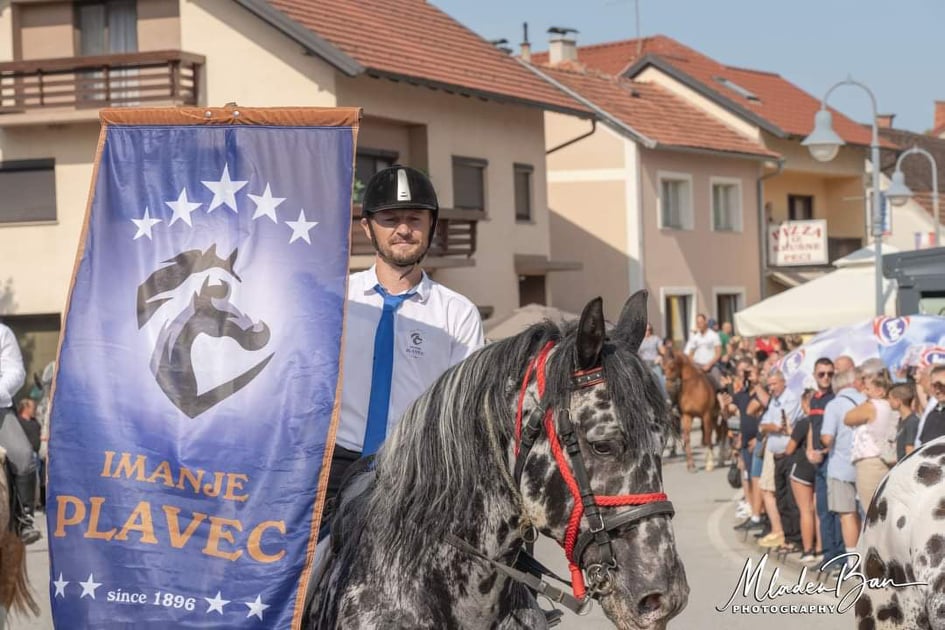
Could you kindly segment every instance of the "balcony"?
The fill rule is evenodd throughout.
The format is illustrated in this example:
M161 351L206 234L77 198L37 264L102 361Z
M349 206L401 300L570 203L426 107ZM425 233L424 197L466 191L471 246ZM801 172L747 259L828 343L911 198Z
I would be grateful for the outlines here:
M477 222L485 218L485 213L481 211L440 208L436 231L430 248L423 262L423 266L431 269L440 268L467 267L475 265L473 258L477 244ZM360 225L361 205L354 205L352 214L351 251L351 268L355 270L368 268L374 262L374 248Z
M180 51L146 52L8 62L0 63L0 127L35 124L97 120L99 108L147 105L197 105L200 90L199 76L206 57Z

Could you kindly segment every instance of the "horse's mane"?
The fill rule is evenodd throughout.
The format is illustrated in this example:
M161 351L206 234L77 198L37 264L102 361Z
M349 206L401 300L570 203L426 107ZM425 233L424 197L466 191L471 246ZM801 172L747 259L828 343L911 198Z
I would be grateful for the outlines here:
M509 464L504 460L514 431L514 404L528 363L548 341L555 342L555 350L548 361L546 399L557 407L567 406L576 345L576 323L560 326L547 322L537 324L517 336L491 344L445 372L405 413L377 456L377 484L357 510L367 522L384 523L374 540L375 553L388 553L408 566L452 533L460 535L470 528L471 514L485 512L489 507L472 503L486 488L497 487L499 492L510 492L498 467ZM655 452L659 447L656 435L668 428L663 397L648 368L633 352L608 340L601 357L614 407L628 437L639 452ZM496 445L503 460L497 462Z

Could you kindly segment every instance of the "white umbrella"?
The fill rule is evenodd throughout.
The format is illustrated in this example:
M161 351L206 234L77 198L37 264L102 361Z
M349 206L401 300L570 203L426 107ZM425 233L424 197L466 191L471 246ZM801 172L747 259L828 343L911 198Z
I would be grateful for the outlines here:
M836 261L837 270L768 298L734 314L737 333L746 336L813 333L839 326L851 325L875 315L875 269L872 247L866 247ZM885 314L893 316L896 312L896 292L895 282L883 278ZM898 250L890 246L884 246L884 251L895 254Z

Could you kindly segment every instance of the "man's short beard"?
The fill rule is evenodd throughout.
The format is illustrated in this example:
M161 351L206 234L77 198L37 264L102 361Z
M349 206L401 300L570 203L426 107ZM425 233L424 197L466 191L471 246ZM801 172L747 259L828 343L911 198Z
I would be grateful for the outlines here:
M406 268L412 267L420 263L425 256L428 250L428 246L424 247L417 253L409 255L398 255L391 251L386 251L380 245L372 229L370 229L372 243L378 256L387 263L395 267Z

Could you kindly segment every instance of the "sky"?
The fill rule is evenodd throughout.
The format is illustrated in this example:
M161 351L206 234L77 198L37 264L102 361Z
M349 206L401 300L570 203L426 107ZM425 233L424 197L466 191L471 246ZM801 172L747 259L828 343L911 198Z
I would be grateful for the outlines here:
M486 39L507 38L516 52L522 39L522 22L527 22L533 52L547 50L548 26L577 28L578 46L656 34L667 35L727 65L751 68L779 74L820 99L833 84L850 77L865 84L875 94L879 113L895 113L894 127L922 133L933 128L934 100L945 100L945 0L580 0L428 0ZM829 104L860 122L869 122L872 114L868 95L855 87L841 87L831 95ZM636 22L636 2L639 2L640 24Z

